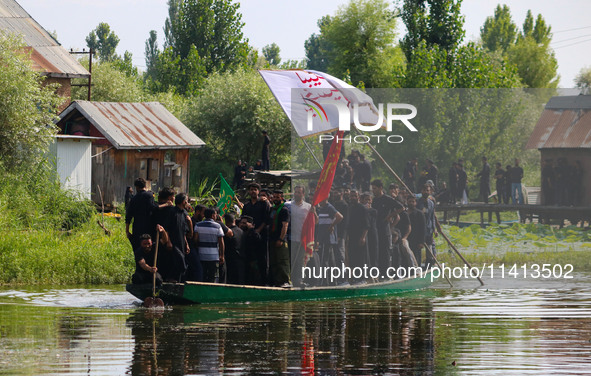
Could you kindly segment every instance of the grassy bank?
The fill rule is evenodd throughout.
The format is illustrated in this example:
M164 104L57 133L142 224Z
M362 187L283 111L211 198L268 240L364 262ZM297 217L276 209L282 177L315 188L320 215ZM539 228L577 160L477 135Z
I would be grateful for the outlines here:
M106 225L113 233L108 237L96 222L98 216L93 204L87 200L82 200L74 193L62 190L55 176L55 172L48 163L41 163L17 172L6 172L0 175L0 284L95 284L124 283L130 278L134 265L133 255L128 241L125 236L123 223L111 218L106 218Z
M105 226L113 233L108 237L96 222L100 215L93 215L91 220L70 231L56 229L48 230L7 230L2 233L0 244L0 284L20 285L25 284L109 284L124 283L129 280L134 268L134 260L130 245L125 235L123 223L111 218L105 218Z

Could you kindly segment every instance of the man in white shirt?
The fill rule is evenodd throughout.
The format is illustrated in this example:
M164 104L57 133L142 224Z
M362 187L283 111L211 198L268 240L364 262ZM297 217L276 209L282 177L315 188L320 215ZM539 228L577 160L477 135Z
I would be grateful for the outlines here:
M290 252L292 260L292 282L295 285L301 285L302 273L303 262L305 255L305 249L301 242L302 228L306 217L311 208L311 204L304 201L305 191L303 186L296 186L294 189L293 200L290 206L290 214L291 218L290 227Z

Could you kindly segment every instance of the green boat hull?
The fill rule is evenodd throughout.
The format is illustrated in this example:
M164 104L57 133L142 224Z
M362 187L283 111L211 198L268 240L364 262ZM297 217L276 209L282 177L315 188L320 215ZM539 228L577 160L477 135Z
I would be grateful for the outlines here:
M317 287L297 287L287 288L223 284L196 282L189 282L182 284L165 283L157 290L157 296L167 304L196 304L219 303L238 303L276 301L297 301L331 299L343 299L363 297L388 296L426 288L432 283L430 273L426 273L419 277L395 280L383 282L341 286ZM134 285L130 284L125 287L131 294L142 300L152 295L152 285Z

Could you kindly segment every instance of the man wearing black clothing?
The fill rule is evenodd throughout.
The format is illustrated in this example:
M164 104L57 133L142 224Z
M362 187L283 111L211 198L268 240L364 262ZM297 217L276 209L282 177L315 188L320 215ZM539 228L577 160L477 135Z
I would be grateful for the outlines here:
M424 213L416 208L417 202L415 196L409 196L407 200L408 208L408 214L411 226L411 231L408 237L409 246L415 257L417 264L421 266L422 256L422 250L424 247L426 232L426 222Z
M466 197L466 202L467 200L468 195L467 188L467 174L464 169L462 164L458 163L457 168L458 177L457 192L457 196L461 202L464 201L464 193Z
M130 200L126 215L126 234L131 243L134 250L139 247L139 237L144 234L155 235L155 227L152 221L152 213L159 207L155 204L153 192L146 190L146 182L142 177L135 180L134 184L137 194ZM130 233L130 226L133 220L132 229Z
M368 266L379 267L379 247L378 243L377 222L377 210L371 207L372 203L372 196L368 193L363 193L360 197L360 202L366 206L368 214L369 223L369 227L367 233L367 246L369 258Z
M269 252L269 273L273 286L286 286L291 285L290 257L288 244L287 233L289 222L289 212L285 205L282 191L276 189L273 193L272 200L274 204L271 210L268 224L270 229L269 236L270 251Z
M241 188L243 183L246 176L246 169L241 160L240 161L239 159L237 164L234 168L234 172L233 183L236 188L239 189Z
M356 190L351 190L349 196L349 201L348 224L347 231L349 238L349 250L348 254L349 264L350 268L361 267L365 264L369 265L369 259L367 245L367 236L369 225L368 211L366 207L359 202L359 197Z
M519 159L515 159L515 165L511 169L509 173L510 177L511 185L511 196L513 204L524 204L522 188L523 169L519 165Z
M162 275L165 281L172 281L179 282L183 280L187 268L185 256L190 252L190 248L186 238L190 230L190 219L185 209L189 197L183 193L179 193L175 198L175 205L172 209L171 216L166 224L163 226L168 233L172 248L164 250L163 257L168 258L168 269L162 271Z
M142 234L139 238L140 246L134 250L134 254L136 265L136 270L132 277L132 284L144 284L153 283L153 275L156 274L156 279L158 283L162 283L162 278L158 272L158 268L154 264L155 249L156 245L152 240L150 234ZM165 247L169 240L166 232L162 226L158 225L156 227L156 231L160 233L159 247L161 249Z
M482 199L484 203L488 203L488 198L490 194L490 166L487 161L487 157L482 157L483 166L481 171L477 175L480 179L480 192L479 194Z
M457 162L453 162L448 172L449 189L451 193L451 202L455 204L458 198L458 177L459 179L458 173Z
M262 170L267 171L271 170L270 169L270 149L269 147L270 143L270 139L266 130L262 131L263 136L262 157Z
M392 267L407 266L405 260L407 259L405 247L408 247L408 237L411 231L410 219L403 205L397 202L396 201L395 209L396 213L393 218L393 226L397 229L400 236L393 247L392 262Z
M505 181L504 199L504 203L508 205L511 199L511 179L510 177L511 165L507 165L505 169L505 176L504 183Z
M403 180L406 185L414 192L416 188L415 186L417 170L418 158L414 157L413 159L407 162L403 173Z
M391 258L392 240L390 226L391 220L395 214L397 203L393 198L384 194L382 181L378 179L372 181L371 186L374 197L372 203L372 207L377 210L376 226L378 234L378 243L379 253L378 257L379 267L382 271L382 275L386 275L386 271L391 265Z
M346 201L342 198L343 189L339 187L339 189L331 191L330 197L331 203L334 207L343 217L336 230L337 238L337 242L335 256L335 261L337 264L339 266L346 261L346 254L345 241L346 237L347 221L348 205Z
M496 170L495 171L494 176L496 180L496 187L498 203L500 204L503 203L505 196L505 183L504 181L506 172L502 169L502 164L498 162L497 162L495 166L496 166Z
M224 216L225 225L231 230L224 236L225 252L225 261L227 269L226 279L227 284L233 284L242 285L246 283L245 274L246 269L245 260L246 260L242 244L243 231L236 224L234 215L231 213L226 213Z
M261 279L260 283L264 285L268 283L268 275L267 271L268 267L268 236L267 225L271 209L268 201L260 200L259 201L260 185L256 183L250 183L248 188L250 199L243 207L242 215L250 217L253 219L254 231L260 236L259 240L252 237L247 238L249 242L255 241L256 244L249 244L248 246L256 249L257 262Z

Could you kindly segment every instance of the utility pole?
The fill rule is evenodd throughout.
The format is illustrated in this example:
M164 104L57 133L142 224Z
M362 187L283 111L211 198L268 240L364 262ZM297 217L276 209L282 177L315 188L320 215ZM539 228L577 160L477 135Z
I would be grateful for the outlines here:
M86 84L73 84L70 86L81 87L86 87L88 88L88 92L87 99L89 102L91 99L91 90L92 82L91 84L92 66L92 62L93 50L91 47L87 53L84 48L83 48L82 52L78 51L73 51L73 49L70 50L70 54L76 54L74 55L83 54L88 54L89 56L89 67L88 72L89 70L90 75L88 78L88 83Z

